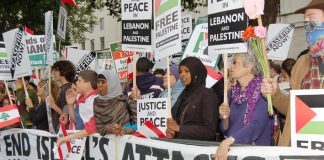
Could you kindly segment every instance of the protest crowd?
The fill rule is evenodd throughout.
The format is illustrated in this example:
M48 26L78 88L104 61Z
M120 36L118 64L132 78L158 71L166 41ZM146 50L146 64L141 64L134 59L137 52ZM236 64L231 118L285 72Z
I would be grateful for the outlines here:
M233 54L233 57L226 69L223 62L219 69L217 74L223 76L210 87L206 87L206 79L210 74L202 60L196 57L185 57L177 64L172 64L168 70L164 68L154 68L154 64L151 59L144 57L137 58L133 76L128 76L127 82L122 82L116 70L107 70L97 71L89 69L79 70L78 66L69 60L60 59L50 66L50 72L51 78L45 78L36 74L20 77L15 80L1 81L0 86L0 101L1 108L16 105L22 122L0 128L1 132L13 128L36 129L58 134L63 126L67 130L79 130L72 134L57 138L57 147L74 139L86 137L98 132L101 136L110 135L122 136L136 134L140 128L138 120L138 101L145 99L168 98L168 80L170 84L170 115L165 122L166 126L165 137L171 139L181 139L219 142L219 146L215 150L215 160L226 160L230 147L234 144L240 144L262 146L291 146L291 139L290 90L303 89L323 89L323 50L317 41L323 38L324 10L324 2L320 0L313 0L309 5L297 10L295 14L304 14L306 37L309 48L301 52L297 59L287 58L283 61L266 59L268 65L269 77L264 76L264 67L259 62L254 50L250 49L246 52ZM268 104L269 99L269 95L274 111L269 115ZM141 109L148 106L143 105Z

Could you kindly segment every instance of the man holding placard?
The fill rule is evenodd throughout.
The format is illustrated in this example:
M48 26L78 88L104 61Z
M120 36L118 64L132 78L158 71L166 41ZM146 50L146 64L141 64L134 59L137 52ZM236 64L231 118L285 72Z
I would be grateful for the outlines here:
M310 49L309 54L304 55L299 58L296 63L291 73L291 78L290 82L292 90L303 89L317 89L324 88L324 83L323 79L324 75L323 51L324 23L324 0L312 0L307 6L300 9L295 12L297 14L304 14L305 22L305 27L306 37L307 43ZM290 99L289 95L285 95L280 91L277 83L271 79L263 80L262 89L262 94L272 94L272 98L273 104L278 110L278 111L287 116L285 126L282 134L279 140L279 146L289 146L290 144L291 133L290 118L290 108L289 110Z

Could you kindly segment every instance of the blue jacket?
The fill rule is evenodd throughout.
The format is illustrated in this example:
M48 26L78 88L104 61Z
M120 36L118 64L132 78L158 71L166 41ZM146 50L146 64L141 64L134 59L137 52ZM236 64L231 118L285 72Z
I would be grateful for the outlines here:
M148 72L146 73L144 73L136 77L137 88L140 90L142 99L153 98L158 98L163 90L164 90L163 84L163 80L161 78L155 77L152 73ZM123 93L124 93L124 95L130 96L131 94L131 89L133 86L133 84L131 82L125 89Z
M182 83L180 79L179 79L171 89L171 107L173 107L177 100L180 94L181 94L185 87ZM168 97L168 93L167 89L163 91L161 97L166 98Z

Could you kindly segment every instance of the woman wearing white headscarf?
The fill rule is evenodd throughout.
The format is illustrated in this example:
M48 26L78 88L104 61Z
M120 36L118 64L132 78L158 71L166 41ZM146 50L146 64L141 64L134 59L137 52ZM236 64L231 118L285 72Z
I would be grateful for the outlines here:
M101 72L98 76L98 84L99 96L95 98L94 103L94 117L96 124L98 134L99 133L102 135L116 133L114 134L118 134L118 129L116 129L116 125L117 126L123 126L128 123L136 124L136 101L133 100L122 94L122 89L119 78L115 71L110 71L106 70ZM130 133L133 131L123 131L125 133ZM123 130L119 127L120 132Z

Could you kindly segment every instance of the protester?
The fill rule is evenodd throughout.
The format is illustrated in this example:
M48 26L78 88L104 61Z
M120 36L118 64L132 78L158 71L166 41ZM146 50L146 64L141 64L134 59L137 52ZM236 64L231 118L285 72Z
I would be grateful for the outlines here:
M229 93L229 105L224 103L219 107L219 112L222 119L221 126L224 134L227 138L221 142L216 152L216 159L223 159L227 157L229 147L234 143L261 145L271 145L272 141L272 128L273 124L272 120L269 116L267 108L267 103L266 99L262 97L261 90L261 86L262 80L260 67L254 56L246 53L241 54L236 54L230 69L233 78L239 81L234 85Z
M163 78L165 76L166 72L164 69L156 69L155 71L154 69L153 75L154 75L159 78Z
M180 78L179 70L179 66L175 65L172 65L170 68L170 79L171 97L171 107L173 107L182 91L184 90L184 86L181 81ZM167 98L168 96L168 92L167 87L168 89L168 83L167 76L166 74L163 78L164 83L163 84L165 90L162 92L161 97Z
M6 95L5 88L4 87L0 87L0 105L2 108L3 104L3 100Z
M78 94L76 83L77 80L75 80L72 84L70 88L66 91L66 96L67 104L64 108L63 110L63 114L61 115L60 120L64 120L64 122L65 126L68 122L69 120L69 129L72 130L83 130L84 128L83 122L79 111L79 105L75 103L75 101L80 94Z
M75 78L76 74L76 70L73 63L69 61L65 60L60 60L53 64L51 68L53 77L60 85L60 90L58 98L56 100L52 97L49 97L50 103L50 105L52 109L52 115L53 125L55 132L58 132L59 128L59 117L62 115L64 106L67 105L66 98L66 91L71 87L72 83Z
M84 129L81 131L70 135L65 137L59 138L57 142L58 145L67 141L78 138L85 137L94 133L97 131L96 126L96 124L94 118L93 104L94 100L97 96L98 91L97 90L97 74L95 71L89 70L85 70L80 72L78 77L77 84L76 82L78 92L81 94L78 98L76 103L79 105L79 109L80 115L84 124ZM76 97L74 97L75 101Z
M31 99L27 97L25 101L30 114L30 117L33 124L33 128L36 129L47 131L49 131L48 120L46 107L45 96L46 98L45 91L47 86L48 88L48 82L44 80L40 80L40 81L37 86L37 96L38 96L40 101L39 101L38 105L34 105L31 100ZM51 93L55 99L58 95L58 92L56 92L59 88L58 84L54 81L52 81L51 84Z
M291 58L286 58L288 59L284 60L281 66L282 70L281 69L280 81L285 82L290 82L291 72L296 62L297 61Z
M207 74L207 69L199 59L194 57L188 57L181 61L180 66L180 78L185 86L185 88L178 98L177 101L172 109L172 118L167 118L167 127L166 136L169 138L177 138L199 140L211 140L215 141L216 137L216 131L217 125L219 100L217 96L213 92L213 91L205 87Z
M106 71L101 72L98 76L98 85L99 95L94 100L94 117L96 124L97 130L101 135L112 134L131 134L136 130L130 127L125 129L121 128L130 122L130 125L137 124L137 114L136 101L133 100L122 94L122 90L119 78L115 71ZM131 111L131 113L128 112Z
M269 64L270 78L271 78L275 81L278 81L279 80L279 76L281 73L281 66L277 61L273 61L269 60Z
M1 104L2 102L2 106L0 107L5 107L10 105L10 100L8 96L6 94L2 99Z
M138 89L140 93L140 98L158 98L163 90L164 90L163 85L163 81L161 78L155 77L151 72L150 74L150 70L152 67L152 62L148 59L144 57L142 57L137 60L136 65L137 74L136 78L136 82L137 88L133 88L133 84L131 83L126 87L124 91L124 95L131 96L132 94L132 90L137 92Z
M321 42L324 35L323 29L324 23L324 1L320 0L312 0L307 6L297 10L295 13L300 14L298 13L304 14L305 22L305 26L306 38L308 46L310 50L309 54L302 55L297 61L292 70L291 73L290 85L293 90L304 89L319 89L324 88L324 82L321 80L324 75L324 70L323 72L324 64L322 63L323 53L323 43L317 43ZM274 106L278 111L286 116L286 122L278 143L279 146L290 146L291 132L290 123L290 96L282 93L279 89L277 82L270 79L263 80L262 89L262 94L272 94L272 102Z
M23 85L22 78L18 78L16 81L16 97L20 105L21 111L20 109L20 114L24 125L32 125L31 122L30 116L26 108L27 107L25 101L26 96L24 87L23 86ZM30 78L29 76L25 76L23 79L24 79L28 94L28 96L32 101L33 105L37 106L38 104L38 100L36 90L29 84Z

